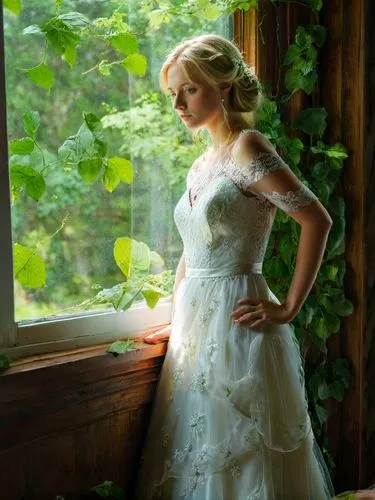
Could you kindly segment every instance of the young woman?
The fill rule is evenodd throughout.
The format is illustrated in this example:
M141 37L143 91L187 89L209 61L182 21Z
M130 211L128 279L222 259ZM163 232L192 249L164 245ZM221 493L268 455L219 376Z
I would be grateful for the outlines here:
M217 35L205 35L182 42L168 57L161 70L161 88L171 95L174 108L187 127L194 132L206 127L211 139L212 146L193 163L187 177L187 188L175 208L175 221L183 241L184 251L177 269L172 322L170 326L144 339L150 343L169 338L168 348L159 379L148 432L141 460L135 495L136 500L156 499L171 500L324 500L333 496L332 485L323 459L314 439L308 414L299 348L289 323L299 312L316 278L332 222L330 216L314 194L296 177L264 136L250 127L249 116L256 111L261 99L259 83L234 44ZM262 273L262 264L277 206L302 225L294 275L286 300L281 304L270 290Z

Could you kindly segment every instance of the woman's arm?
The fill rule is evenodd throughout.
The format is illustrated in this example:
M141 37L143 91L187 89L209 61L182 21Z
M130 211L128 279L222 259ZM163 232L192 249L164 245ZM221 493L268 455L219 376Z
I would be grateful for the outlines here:
M302 208L297 212L293 212L293 217L301 226L301 230L296 259L295 269L292 281L285 301L283 305L290 316L289 321L295 317L302 307L316 279L323 257L329 233L332 225L332 221L329 215L319 202L315 202Z
M262 135L257 133L249 136L241 137L242 141L237 143L238 164L244 163L243 171L246 175L248 183L245 187L249 192L267 200L286 212L301 226L301 231L296 258L296 265L292 281L285 301L280 305L267 300L262 300L252 297L244 297L237 302L241 305L231 314L238 324L253 327L269 322L274 323L286 323L290 321L298 314L314 283L321 264L326 245L329 232L332 225L332 220L327 211L313 192L302 183L291 170L275 153L272 147Z

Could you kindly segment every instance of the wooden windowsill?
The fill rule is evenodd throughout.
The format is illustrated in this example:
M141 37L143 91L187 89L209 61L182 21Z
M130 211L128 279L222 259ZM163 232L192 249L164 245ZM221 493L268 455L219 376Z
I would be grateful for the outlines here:
M155 357L164 356L167 349L168 342L164 341L157 344L148 344L143 341L143 337L147 334L150 334L164 326L163 325L147 329L141 336L132 338L135 343L135 349L118 355L107 352L107 348L113 342L107 342L102 344L94 345L55 352L30 356L14 360L11 364L9 368L0 372L0 377L7 377L25 372L38 371L51 367L61 365L68 365L74 363L83 363L89 360L98 360L101 358L109 359L116 358L120 359L128 364L132 362L138 362Z

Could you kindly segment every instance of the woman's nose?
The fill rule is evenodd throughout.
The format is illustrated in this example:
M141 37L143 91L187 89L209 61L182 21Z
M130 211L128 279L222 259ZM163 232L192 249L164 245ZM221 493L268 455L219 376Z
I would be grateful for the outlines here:
M174 108L180 109L184 109L186 105L185 104L183 97L177 95L177 96L174 103Z

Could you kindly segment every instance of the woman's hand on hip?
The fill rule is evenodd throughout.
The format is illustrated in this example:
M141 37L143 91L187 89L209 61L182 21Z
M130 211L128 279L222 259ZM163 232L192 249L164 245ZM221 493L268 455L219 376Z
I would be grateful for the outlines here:
M237 303L239 307L235 308L231 314L235 324L251 328L258 327L268 324L281 324L288 323L293 317L287 308L285 304L280 304L264 299L257 299L250 297L241 297Z

